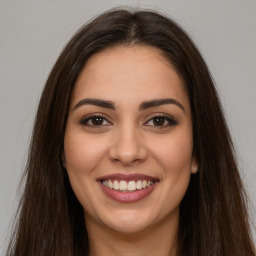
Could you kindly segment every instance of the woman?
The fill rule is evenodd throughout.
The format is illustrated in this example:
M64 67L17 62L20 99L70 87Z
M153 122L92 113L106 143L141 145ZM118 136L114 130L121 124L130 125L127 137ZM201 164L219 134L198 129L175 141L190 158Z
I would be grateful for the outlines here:
M231 140L212 79L205 63L197 49L182 29L172 21L154 12L140 11L112 10L101 15L85 26L73 37L61 54L52 70L42 94L37 113L26 172L26 185L21 202L18 222L7 255L161 255L218 256L239 255L256 256L250 233L246 204L246 198L238 172Z

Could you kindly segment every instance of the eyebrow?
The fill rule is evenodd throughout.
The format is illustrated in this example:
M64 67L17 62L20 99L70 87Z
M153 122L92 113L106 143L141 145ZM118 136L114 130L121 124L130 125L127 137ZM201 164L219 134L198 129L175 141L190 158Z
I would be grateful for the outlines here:
M148 109L154 107L156 107L167 104L173 104L177 106L182 110L185 112L185 108L184 107L180 102L176 100L171 98L166 98L168 99L159 99L148 101L142 102L139 107L139 109L140 111ZM108 101L99 99L85 98L87 99L83 99L77 103L73 109L74 110L84 105L95 105L100 107L109 109L114 110L116 109L115 105L112 101Z
M176 100L171 98L166 98L168 99L158 99L144 102L140 104L139 109L140 110L145 110L149 108L156 107L162 105L169 104L173 104L177 106L182 110L185 112L185 108L184 107L180 102Z
M93 99L89 98L88 99L84 99L80 101L75 105L74 110L80 107L80 106L87 105L95 105L101 107L110 109L114 110L115 108L115 104L113 102L104 100L97 99Z

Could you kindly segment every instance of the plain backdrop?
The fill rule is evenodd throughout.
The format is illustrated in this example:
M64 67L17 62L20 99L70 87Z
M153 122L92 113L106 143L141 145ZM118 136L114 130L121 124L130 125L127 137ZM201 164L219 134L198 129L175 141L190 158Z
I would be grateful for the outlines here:
M112 7L125 6L157 10L175 19L191 36L201 51L208 65L215 80L238 153L238 162L241 169L241 174L251 202L251 216L255 223L256 213L252 206L256 207L256 99L256 0L214 0L161 0L135 1L107 0L103 1L73 0L18 1L8 0L0 0L0 255L4 248L9 233L20 193L17 189L20 178L26 162L27 151L37 105L43 86L52 67L62 48L79 27L99 13Z

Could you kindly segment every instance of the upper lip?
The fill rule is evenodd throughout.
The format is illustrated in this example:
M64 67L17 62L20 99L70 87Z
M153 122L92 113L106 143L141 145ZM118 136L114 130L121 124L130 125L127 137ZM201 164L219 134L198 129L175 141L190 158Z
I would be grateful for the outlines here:
M109 180L113 180L122 181L120 180L128 181L132 181L145 180L149 181L150 180L155 181L159 181L159 179L155 177L150 176L143 174L126 174L116 173L118 174L113 174L104 176L97 178L97 181Z

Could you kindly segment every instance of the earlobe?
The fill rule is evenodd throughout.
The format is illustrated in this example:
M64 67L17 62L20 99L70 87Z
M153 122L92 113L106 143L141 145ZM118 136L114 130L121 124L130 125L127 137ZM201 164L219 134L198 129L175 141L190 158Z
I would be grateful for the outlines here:
M195 157L192 158L191 167L191 172L192 174L196 174L199 170L199 166L197 161Z
M191 172L192 174L196 174L198 171L198 164L196 163L192 165Z

